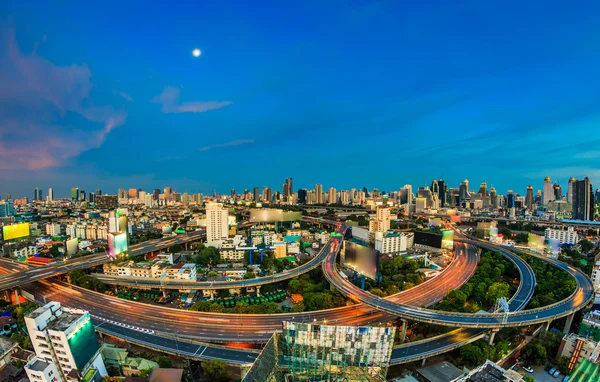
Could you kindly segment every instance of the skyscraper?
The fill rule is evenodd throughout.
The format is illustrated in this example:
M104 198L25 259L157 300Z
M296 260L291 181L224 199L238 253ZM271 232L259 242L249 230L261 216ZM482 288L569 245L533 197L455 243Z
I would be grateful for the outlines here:
M160 197L160 189L155 189L153 193L152 199L155 201L158 201Z
M206 225L207 245L212 246L220 247L223 240L228 238L228 210L218 203L208 203L206 207L206 217L207 221Z
M400 191L400 203L403 204L412 204L414 195L413 196L412 190L412 186L408 184L402 187Z
M328 204L336 204L337 202L337 192L335 188L331 187L328 192Z
M573 177L571 177L568 182L567 198L567 202L572 203L573 201L573 183L577 180Z
M542 198L542 205L547 206L550 201L554 200L554 190L552 182L550 177L546 177L544 180Z
M490 202L493 208L497 208L499 204L498 203L498 199L496 189L493 187L491 187L490 190Z
M460 201L462 204L462 201L472 198L471 197L469 190L469 181L465 179L462 183L461 181L460 190Z
M164 190L164 199L167 200L171 200L172 198L172 188L170 187L165 187Z
M48 191L48 199L49 201L53 201L53 188L49 188Z
M447 203L447 199L448 189L446 182L442 179L441 178L438 182L439 192L439 197L440 207L445 207Z
M430 189L432 193L438 195L439 197L439 186L438 182L434 179L431 184L431 185Z
M34 195L33 200L36 201L40 200L39 197L39 189L37 186L34 191Z
M301 189L299 190L298 191L298 202L301 204L307 204L307 190L305 189Z
M553 187L554 193L554 200L561 200L562 198L562 187L557 183L555 183Z
M480 186L478 193L478 194L482 196L486 196L488 195L487 190L487 184L485 181L481 183Z
M507 207L508 209L515 208L515 195L512 190L509 190L507 196Z
M253 198L254 202L259 202L260 200L260 196L259 189L258 187L254 187L253 190Z
M71 197L72 201L75 201L79 200L79 189L77 188L72 188L71 191Z
M80 190L79 193L79 201L85 201L86 199L86 194L85 190Z
M322 184L316 184L315 187L315 195L316 199L315 203L318 204L323 204L323 197Z
M532 185L528 185L527 188L525 202L527 209L531 211L533 208L534 200L533 189Z
M101 196L102 194L102 193L101 189L96 189L95 194L97 196Z
M573 219L580 220L593 220L593 215L594 199L592 186L588 177L585 177L584 180L576 180L573 184L573 194L572 213Z

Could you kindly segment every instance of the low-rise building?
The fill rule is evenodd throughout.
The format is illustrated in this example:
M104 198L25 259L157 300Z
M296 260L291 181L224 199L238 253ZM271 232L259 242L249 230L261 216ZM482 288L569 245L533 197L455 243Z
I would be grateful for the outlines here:
M574 245L579 242L579 237L574 227L570 226L565 230L563 229L557 229L547 228L545 231L545 239L555 239L559 240L560 244L567 244Z
M569 358L569 362L568 366L569 370L573 370L585 359L593 363L597 362L600 351L600 343L594 341L590 338L586 338L574 333L563 336L561 344L559 348L557 358L561 356Z
M274 248L274 254L275 258L283 258L287 256L287 243L283 242L276 242L273 244Z
M187 263L185 264L176 264L165 268L165 275L166 279L173 280L196 280L197 278L196 269L196 265L192 263Z
M38 248L35 246L28 246L21 249L15 250L14 252L15 256L20 257L24 256L27 257L32 256L37 253L38 253Z
M375 249L384 254L388 254L401 253L406 252L407 249L412 247L412 245L414 242L414 233L409 233L388 231L386 232L375 232Z

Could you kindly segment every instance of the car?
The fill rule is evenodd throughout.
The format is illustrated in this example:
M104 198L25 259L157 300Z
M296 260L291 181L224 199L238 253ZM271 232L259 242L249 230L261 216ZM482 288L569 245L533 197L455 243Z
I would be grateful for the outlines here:
M560 370L557 370L551 375L555 378L557 378L560 374Z
M563 382L568 382L571 377L571 376L568 375L563 378Z
M548 372L551 376L552 375L555 373L556 369L556 368L552 367Z
M522 366L523 370L524 370L529 373L533 373L535 371L530 367L526 366Z

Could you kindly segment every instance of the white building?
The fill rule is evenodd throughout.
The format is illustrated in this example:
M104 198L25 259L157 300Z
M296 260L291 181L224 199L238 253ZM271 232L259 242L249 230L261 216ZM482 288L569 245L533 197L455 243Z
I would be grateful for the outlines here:
M579 238L578 234L572 226L568 226L567 230L561 229L557 229L547 228L545 231L545 239L558 239L561 244L569 244L574 245L579 242Z
M35 381L58 381L67 379L67 375L72 376L75 371L83 375L94 369L100 378L108 375L101 355L93 326L88 312L84 311L62 308L59 302L50 302L25 316L25 322L36 356L24 367L30 380Z
M196 266L194 263L188 263L184 264L178 264L165 268L166 274L166 278L170 280L191 280L195 281L197 279Z
M406 252L407 249L411 247L415 239L411 240L411 246L409 247L409 234L404 233L400 233L389 231L384 233L382 232L375 232L375 249L379 251L384 254L389 254ZM414 234L410 233L410 234L414 239Z
M206 207L207 225L206 223L207 245L211 246L220 247L223 240L228 238L229 231L228 228L228 209L223 208L222 204L214 203L209 203Z
M14 251L14 254L18 257L26 256L27 257L32 256L37 253L37 247L35 246L29 246Z
M54 236L56 236L60 235L61 231L61 227L60 224L53 224L51 223L46 225L46 234Z
M592 283L593 281L594 290L598 290L600 285L600 261L598 261L594 264L591 276Z

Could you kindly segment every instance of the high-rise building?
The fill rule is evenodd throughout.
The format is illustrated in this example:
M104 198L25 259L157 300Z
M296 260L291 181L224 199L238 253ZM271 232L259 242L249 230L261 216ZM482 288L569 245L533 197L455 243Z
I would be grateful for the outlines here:
M101 189L96 189L95 194L97 196L103 195L102 194L102 193Z
M228 210L218 203L208 203L206 207L206 230L207 244L210 245L220 247L222 243L222 241L228 238Z
M481 183L480 186L478 193L478 195L485 196L487 196L487 184L485 181Z
M38 187L36 187L34 191L34 195L33 200L36 201L41 200L40 197L40 191Z
M30 380L43 382L70 381L75 375L84 376L90 381L100 380L108 374L103 361L99 346L89 313L81 310L73 310L62 307L59 302L50 302L26 315L24 319L36 356L25 365L25 371Z
M260 200L260 196L259 189L258 187L254 187L253 190L253 198L254 202L259 202Z
M119 199L125 199L127 196L126 190L122 188L119 188L118 191L117 195Z
M331 187L330 187L328 191L328 204L336 204L337 202L337 192L335 188Z
M49 188L48 191L48 201L53 201L53 188Z
M369 221L369 231L373 233L374 232L386 232L390 229L391 223L391 207L384 205L377 207L376 214L376 218Z
M97 195L95 198L95 207L101 210L113 210L117 208L118 206L118 199L117 195Z
M13 201L9 199L10 200L6 200L2 203L0 203L0 217L7 217L14 216L15 214L14 205Z
M576 180L573 184L573 194L572 213L573 219L580 220L593 220L594 202L593 191L592 186L588 177L585 177L584 180Z
M461 204L464 200L470 199L471 197L469 190L469 181L465 179L463 182L461 182L459 190L460 190L460 194L459 195Z
M86 199L86 194L85 190L80 190L79 193L79 201L85 201Z
M430 189L432 193L437 194L439 197L439 185L437 181L437 180L434 179L431 184L431 185Z
M315 203L318 204L323 204L323 197L322 184L316 184L315 187L315 191L314 189L316 199Z
M128 190L128 197L131 199L137 199L138 197L138 190L134 188L132 188Z
M573 183L577 180L573 177L571 177L568 182L567 198L567 202L570 203L572 203L573 199Z
M90 192L88 196L88 201L91 203L95 203L95 195L97 195L93 192Z
M542 196L542 203L545 207L550 201L554 200L554 188L550 177L546 177L544 180Z
M554 193L554 200L561 200L562 198L562 187L557 183L555 183L553 187Z
M438 182L439 192L439 199L440 207L445 207L447 204L447 200L448 188L446 182L442 179L441 178Z
M532 185L528 185L527 188L525 202L526 206L528 210L532 210L533 208L534 200L533 189Z
M284 189L284 198L286 202L295 202L292 200L293 190L293 181L291 177L290 178L286 178L286 181Z
M79 199L79 189L77 188L72 188L71 191L71 197L72 201L78 201Z
M411 185L407 184L402 187L400 191L400 203L403 204L412 204L414 195L413 194Z
M491 187L490 190L490 202L493 208L498 208L499 204L498 202L498 198L496 190L494 187Z
M170 187L165 187L164 190L164 199L167 200L171 200L172 198L172 188Z
M507 199L507 205L506 205L508 209L515 208L515 195L512 190L508 190Z
M231 198L235 198L235 189L231 189L231 190L230 194Z
M299 204L307 204L307 196L308 194L306 189L302 189L298 190L298 200Z

